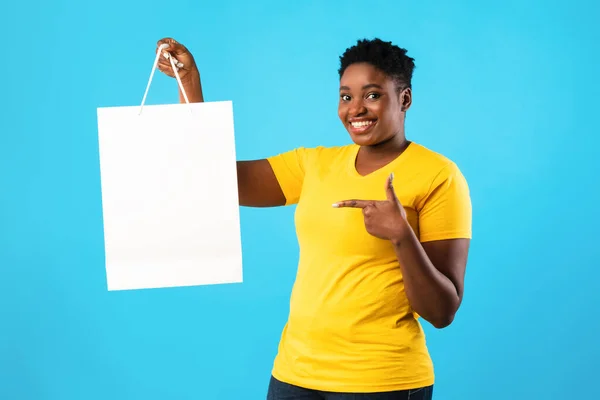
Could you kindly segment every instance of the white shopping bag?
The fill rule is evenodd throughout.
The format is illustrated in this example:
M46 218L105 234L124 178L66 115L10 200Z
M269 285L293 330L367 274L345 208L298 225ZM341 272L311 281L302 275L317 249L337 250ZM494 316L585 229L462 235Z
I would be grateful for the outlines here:
M242 262L232 102L215 102L143 106L158 61L158 53L141 106L105 107L97 109L106 271L108 290L119 290L217 284L242 282Z

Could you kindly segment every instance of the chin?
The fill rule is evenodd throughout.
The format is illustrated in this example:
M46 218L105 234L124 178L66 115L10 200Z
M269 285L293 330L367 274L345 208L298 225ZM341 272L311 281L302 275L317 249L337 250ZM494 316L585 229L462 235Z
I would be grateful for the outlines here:
M376 139L378 138L370 134L360 135L358 135L350 133L350 137L353 142L357 145L362 146L373 146L379 143L381 141Z

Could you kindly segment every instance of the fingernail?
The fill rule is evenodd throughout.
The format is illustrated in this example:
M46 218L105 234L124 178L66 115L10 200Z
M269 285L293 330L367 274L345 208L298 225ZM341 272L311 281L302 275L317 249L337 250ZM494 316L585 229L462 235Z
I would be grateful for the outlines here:
M333 203L332 206L334 208L339 208L339 204L337 203Z
M183 68L184 66L184 64L180 62L176 65L180 68Z
M394 173L392 172L390 175L390 181L393 181L394 177Z

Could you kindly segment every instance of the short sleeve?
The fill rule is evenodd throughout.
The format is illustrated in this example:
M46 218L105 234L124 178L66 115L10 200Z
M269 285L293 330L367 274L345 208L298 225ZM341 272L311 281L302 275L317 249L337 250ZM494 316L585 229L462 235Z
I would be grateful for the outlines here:
M465 178L455 163L448 163L438 174L434 179L427 193L420 201L418 205L419 219L419 234L421 242L461 238L472 238L472 207L469 188Z
M307 149L301 147L296 149L267 158L286 199L286 205L296 204L299 199L303 184L305 175L305 162Z

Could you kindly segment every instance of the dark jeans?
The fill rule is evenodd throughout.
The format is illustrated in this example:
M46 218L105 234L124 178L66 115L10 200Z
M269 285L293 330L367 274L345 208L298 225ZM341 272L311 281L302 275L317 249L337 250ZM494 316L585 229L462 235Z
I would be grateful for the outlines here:
M278 381L275 377L271 377L267 396L267 400L432 400L433 386L429 386L415 389L389 392L371 393L342 393L324 392L306 389Z

